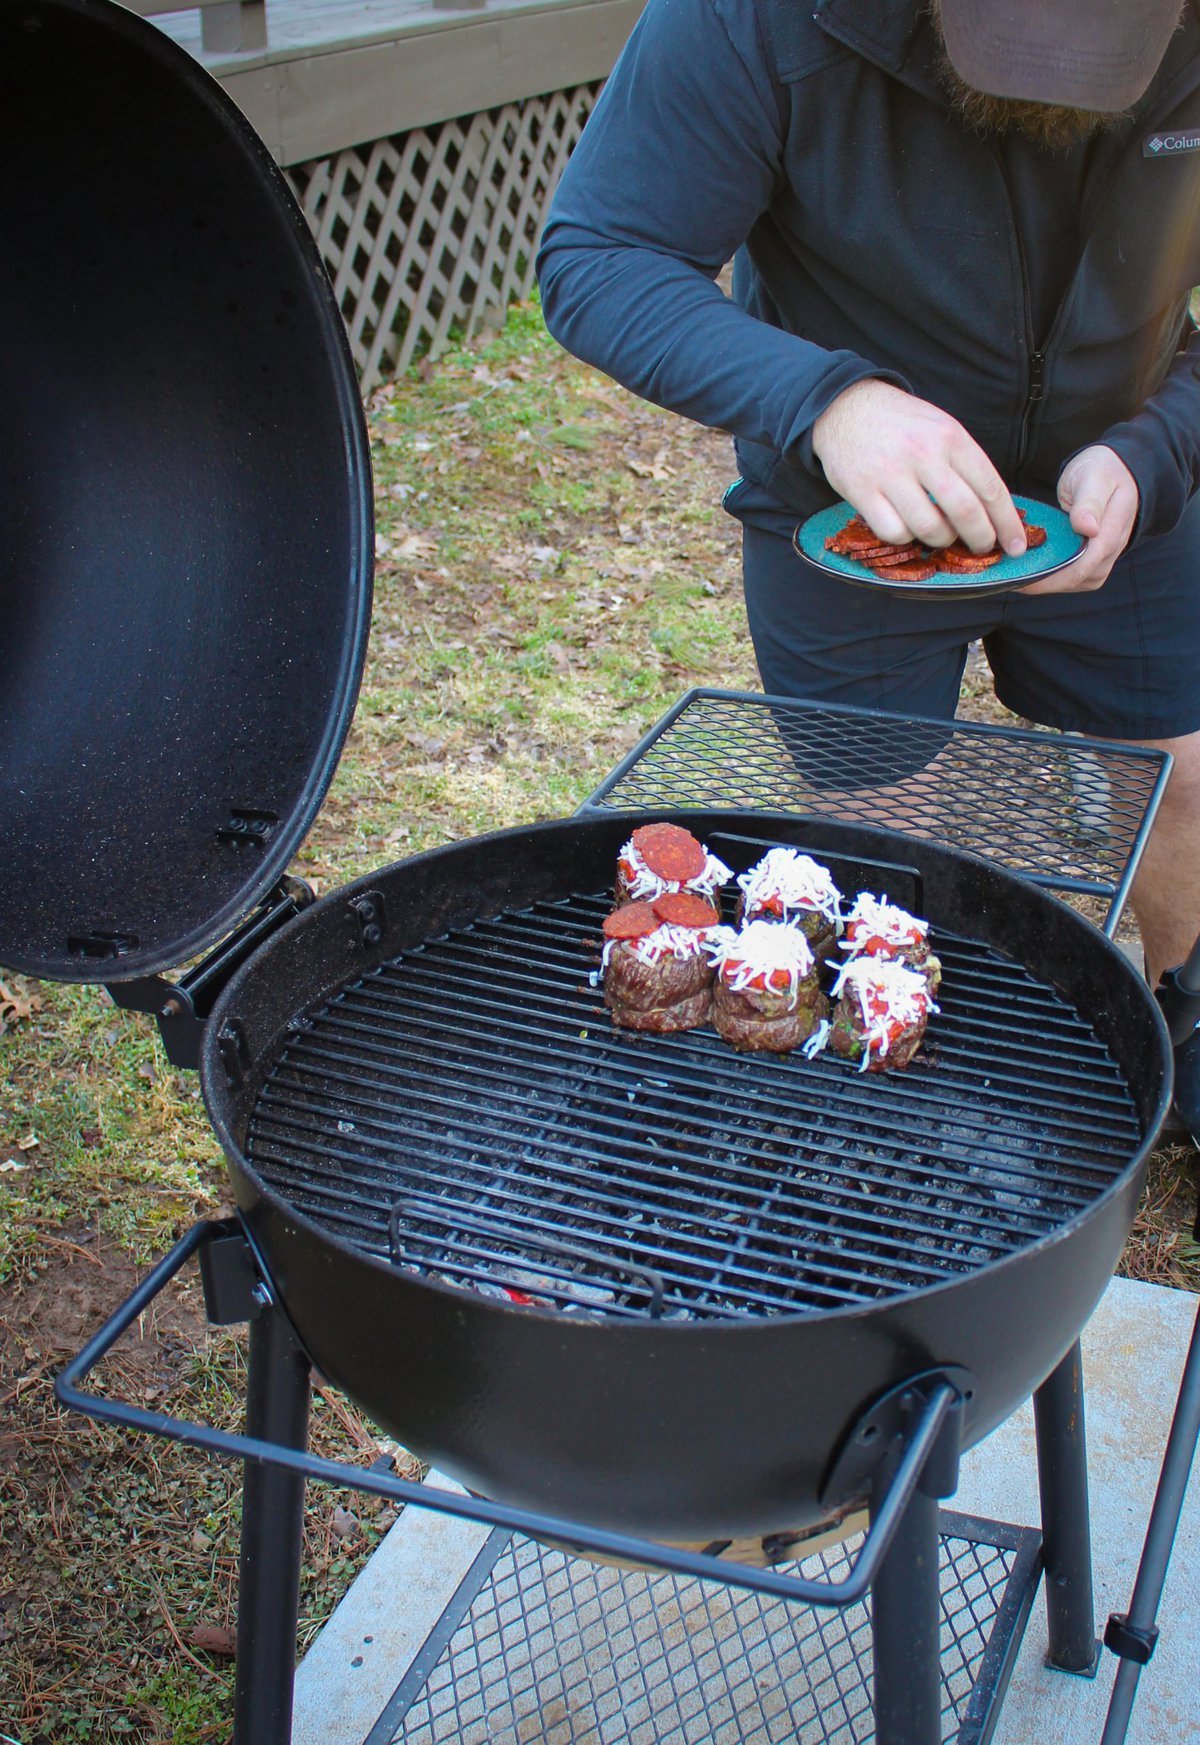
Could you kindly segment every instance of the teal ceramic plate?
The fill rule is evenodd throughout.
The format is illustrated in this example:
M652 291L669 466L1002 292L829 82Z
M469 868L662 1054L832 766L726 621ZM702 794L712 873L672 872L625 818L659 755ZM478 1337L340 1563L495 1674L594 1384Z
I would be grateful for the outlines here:
M945 571L924 582L892 582L868 569L866 565L826 550L825 540L840 531L855 512L848 503L839 503L812 516L795 530L794 547L807 561L850 582L882 590L904 598L941 598L964 599L1013 590L1067 566L1078 556L1086 541L1072 529L1067 516L1057 507L1014 495L1013 502L1025 511L1030 522L1046 528L1047 541L1017 558L1006 557L989 569L962 576Z

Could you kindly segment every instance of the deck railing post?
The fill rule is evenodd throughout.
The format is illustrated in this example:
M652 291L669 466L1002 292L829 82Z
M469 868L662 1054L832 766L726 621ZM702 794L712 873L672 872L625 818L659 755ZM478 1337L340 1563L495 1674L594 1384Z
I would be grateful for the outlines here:
M206 4L201 0L201 40L205 53L234 53L266 49L268 40L266 0L224 0L215 4Z

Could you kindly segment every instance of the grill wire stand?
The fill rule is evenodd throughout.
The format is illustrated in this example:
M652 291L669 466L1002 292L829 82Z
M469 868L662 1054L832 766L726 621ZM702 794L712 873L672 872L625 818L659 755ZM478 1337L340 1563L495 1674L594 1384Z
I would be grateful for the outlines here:
M939 1515L938 1501L957 1487L959 1391L940 1371L896 1391L902 1412L896 1420L888 1396L871 1409L848 1444L848 1459L877 1438L863 1433L872 1423L898 1426L877 1437L887 1451L874 1472L868 1534L854 1550L843 1545L784 1570L720 1564L681 1550L394 1478L385 1459L365 1471L306 1452L310 1367L287 1319L256 1270L252 1241L234 1222L197 1224L149 1274L54 1383L59 1402L89 1416L245 1461L233 1745L290 1745L305 1479L312 1478L501 1527L490 1541L498 1553L511 1538L518 1561L545 1557L547 1539L663 1570L647 1581L674 1584L677 1605L714 1607L700 1590L742 1591L772 1637L774 1659L791 1681L765 1700L772 1724L740 1738L803 1745L988 1745L1042 1569L1056 1598L1049 1609L1051 1660L1065 1670L1090 1671L1092 1608L1086 1503L1068 1479L1082 1470L1082 1415L1059 1410L1068 1399L1082 1405L1078 1345L1045 1385L1048 1409L1038 1419L1038 1454L1044 1498L1062 1510L1044 1540L1036 1531ZM230 1434L80 1389L80 1384L193 1255L200 1258L208 1318L215 1324L251 1321L246 1434ZM431 1739L426 1731L395 1732L438 1663L468 1605L481 1594L482 1580L458 1591L414 1668L362 1745ZM700 1700L707 1714L745 1683L744 1675L701 1654L706 1686L714 1675L726 1694ZM447 1739L488 1745L508 1735L474 1732L457 1715ZM669 1735L609 1731L615 1745L665 1745ZM813 1704L836 1691L850 1731ZM575 1583L593 1564L555 1551ZM577 1736L548 1727L544 1745L573 1745ZM512 1738L531 1745L539 1739L527 1715ZM835 1610L837 1623L817 1622L807 1605ZM443 1718L450 1710L444 1689L428 1697ZM567 1640L559 1679L581 1652ZM655 1674L656 1712L672 1697ZM736 1626L739 1602L722 1600L719 1608ZM862 1635L870 1593L870 1655ZM793 1690L799 1654L805 1690ZM664 1647L654 1664L679 1663ZM511 1621L515 1601L498 1602ZM619 1725L626 1727L623 1689Z
M876 1481L868 1541L855 1552L842 1545L783 1572L713 1565L693 1554L572 1526L472 1497L415 1486L380 1468L353 1469L306 1452L309 1362L247 1257L251 1248L234 1229L197 1225L55 1381L59 1399L74 1410L245 1460L246 1479L240 1569L235 1745L289 1745L304 1481L310 1477L498 1526L365 1745L506 1739L562 1745L585 1737L629 1745L708 1745L720 1716L722 1744L873 1745L988 1745L1042 1570L1047 1577L1050 1665L1087 1676L1096 1670L1079 1344L1034 1396L1043 1532L938 1513L937 1499L954 1492L958 1440L943 1433L955 1387L942 1379ZM708 689L688 692L583 805L582 814L599 809L758 808L869 823L971 848L1052 889L1108 900L1103 931L1114 935L1170 769L1165 755L1041 732L921 720ZM232 1436L80 1390L82 1379L190 1255L201 1252L210 1320L252 1322L246 1436ZM641 1683L631 1702L615 1661L606 1690L617 1725L585 1733L536 1731L527 1712L505 1734L483 1668L498 1665L505 1686L546 1681L527 1656L520 1668L489 1617L541 1617L551 1583L580 1598L606 1586L629 1615L640 1605L651 1625L623 1661ZM663 1594L678 1607L725 1619L726 1652L680 1649L658 1631ZM649 1573L608 1570L541 1544L548 1537L651 1566ZM764 1689L756 1731L745 1731L732 1697L748 1677ZM577 1637L549 1649L563 1692L582 1664ZM480 1671L469 1694L448 1652L466 1630ZM864 1649L870 1589L872 1653ZM800 1607L834 1608L832 1622Z

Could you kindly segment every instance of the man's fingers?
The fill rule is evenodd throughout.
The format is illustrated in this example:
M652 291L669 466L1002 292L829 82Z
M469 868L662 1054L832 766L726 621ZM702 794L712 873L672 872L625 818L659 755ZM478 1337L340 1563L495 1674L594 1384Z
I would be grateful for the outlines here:
M1023 526L1007 491L999 479L995 481L996 489L986 499L968 474L943 471L922 481L929 496L935 500L953 537L957 536L976 552L990 551L998 543L1015 553L1024 552L1026 541ZM980 450L977 458L989 466Z
M1114 493L1091 488L1082 493L1071 504L1069 517L1071 526L1077 533L1090 540L1096 538L1099 534Z
M1138 491L1130 475L1123 479L1118 475L1110 481L1111 489L1085 484L1079 491L1071 513L1071 525L1089 541L1075 562L1042 581L1031 584L1020 591L1031 594L1076 591L1094 591L1105 583L1117 558L1128 544L1138 505ZM1068 505L1069 495L1060 489L1060 501L1065 509ZM1087 532L1088 524L1094 524L1094 532Z
M964 439L954 450L955 473L939 484L931 483L930 488L965 541L976 551L985 551L998 543L1013 556L1023 553L1027 545L1025 531L1009 491L984 452L964 434Z
M912 534L903 516L886 497L878 493L866 495L854 505L871 530L882 543L905 544L911 539Z
M843 390L815 420L812 432L813 451L832 487L858 510L881 540L899 544L912 538L933 547L946 547L958 537L978 553L999 545L1013 556L1026 550L1025 532L1008 491L985 451L952 416L888 383L868 378Z
M885 488L891 504L907 531L905 537L916 539L931 547L942 547L951 544L956 535L956 529L917 481L902 476L888 482Z
M1058 499L1074 530L1090 540L1112 537L1124 544L1128 539L1137 512L1138 490L1134 477L1120 457L1105 445L1097 445L1076 454L1059 479Z

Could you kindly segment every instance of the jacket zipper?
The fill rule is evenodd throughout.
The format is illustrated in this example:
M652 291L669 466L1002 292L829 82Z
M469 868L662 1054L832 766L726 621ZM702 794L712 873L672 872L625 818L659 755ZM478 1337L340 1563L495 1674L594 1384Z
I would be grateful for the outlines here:
M1113 162L1103 185L1095 190L1086 231L1081 228L1075 275L1058 307L1045 340L1039 345L1032 329L1032 305L1026 252L1018 226L1010 179L998 145L993 142L996 160L1009 208L1020 268L1027 366L1027 385L1021 412L1014 474L1027 458L1034 415L1043 398L1046 360L1070 303L1088 241L1095 226L1095 218L1129 157L1133 156L1139 139L1148 128L1156 127L1197 87L1196 69L1190 67L1161 93L1154 110L1138 118L1134 136ZM887 77L900 78L899 66L879 58L828 14L822 5L812 15L822 32L879 68ZM928 100L932 93L909 81L900 79ZM1194 12L1200 16L1200 0L1191 0Z
M1027 385L1021 412L1016 454L1012 470L1014 475L1019 472L1028 452L1031 426L1035 409L1044 397L1044 381L1046 354L1050 336L1039 347L1032 326L1032 304L1027 255L1018 222L1010 177L998 142L993 142L993 152L1008 203L1020 272L1023 323L1027 358ZM1051 328L1051 337L1058 324L1057 313Z
M1148 129L1159 125L1195 86L1194 78L1180 79L1162 95L1155 110L1140 118L1132 136L1109 166L1106 180L1093 192L1086 230L1081 226L1075 272L1057 309L1046 339L1038 346L1032 327L1032 306L1026 250L1018 225L1011 183L999 144L993 141L996 160L1010 210L1020 269L1023 301L1023 317L1028 353L1028 376L1026 394L1022 410L1014 472L1018 472L1028 454L1032 422L1038 405L1044 397L1044 382L1047 357L1068 306L1098 214L1128 160L1135 155L1139 141Z

